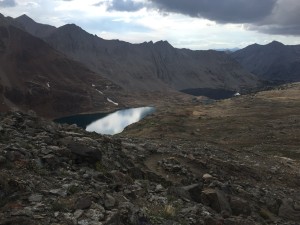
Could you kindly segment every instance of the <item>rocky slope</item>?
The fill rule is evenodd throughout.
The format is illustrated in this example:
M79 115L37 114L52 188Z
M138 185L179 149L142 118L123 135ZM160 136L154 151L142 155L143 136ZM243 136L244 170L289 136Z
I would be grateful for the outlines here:
M275 41L266 45L259 45L257 44L251 45L243 49L237 51L231 54L233 58L237 60L243 67L259 77L259 78L267 80L276 80L289 82L300 81L300 45L294 45L296 46L289 45L285 45L279 42Z
M33 225L76 224L80 225L91 224L116 225L120 224L147 225L153 224L234 225L274 224L297 225L300 220L300 208L299 187L300 183L299 161L283 157L273 157L263 151L235 147L231 148L230 142L223 146L203 138L197 141L186 137L183 130L181 139L159 137L150 139L141 135L134 139L127 137L126 133L119 137L109 137L87 132L74 126L62 125L38 118L32 112L28 115L18 112L0 113L0 225L16 224ZM171 135L172 130L161 130L160 135ZM283 132L298 132L292 127ZM162 120L163 125L166 129L170 126ZM210 127L214 127L215 122L212 118ZM149 119L154 123L155 115Z
M177 49L172 46L166 41L162 41L155 43L132 44L116 40L105 40L90 34L73 24L68 24L54 30L46 36L44 38L51 46L78 61L82 62L90 69L101 74L105 75L108 79L129 90L157 90L174 89L179 90L193 88L201 88L205 87L210 88L237 89L243 86L256 86L257 80L253 75L241 68L242 67L223 52L213 51L193 51L186 49ZM18 18L18 22L23 24L26 30L35 35L41 36L28 29L28 19Z
M120 88L108 80L96 74L85 67L81 64L68 58L52 48L43 41L11 25L10 19L0 17L0 24L0 111L5 111L10 108L23 109L21 110L33 109L40 115L51 117L59 116L100 109L104 111L116 108L117 107L106 100L108 96L116 101L115 96Z

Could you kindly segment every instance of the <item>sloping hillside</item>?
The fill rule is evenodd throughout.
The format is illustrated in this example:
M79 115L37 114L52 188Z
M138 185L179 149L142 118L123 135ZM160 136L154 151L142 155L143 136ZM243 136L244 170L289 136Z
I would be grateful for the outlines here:
M91 110L107 110L117 107L107 101L106 93L112 93L112 90L119 88L106 79L92 72L81 64L66 57L52 48L43 41L15 27L10 25L2 17L0 28L0 108L1 112L8 109L33 109L41 115L51 117L58 116ZM104 93L100 94L97 89ZM109 97L114 98L114 96Z

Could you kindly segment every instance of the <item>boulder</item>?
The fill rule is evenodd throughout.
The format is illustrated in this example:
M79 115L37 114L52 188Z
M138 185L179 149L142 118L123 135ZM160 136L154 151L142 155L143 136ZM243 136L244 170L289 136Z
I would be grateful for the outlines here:
M201 202L205 205L209 206L210 207L214 210L219 213L223 212L222 215L224 212L228 212L224 214L231 214L232 211L224 193L222 191L214 189L206 189L202 191L201 198Z
M108 194L106 194L104 201L104 205L106 209L111 209L115 206L116 202L115 198L112 196Z
M171 194L181 198L185 200L191 200L196 202L201 203L201 198L203 185L200 183L198 184L194 184L186 186L180 187L174 187L174 186L169 188L168 192Z
M75 159L78 163L82 162L95 163L101 160L102 156L102 154L98 149L90 147L89 146L78 143L73 142L68 144L68 148L70 149L71 153L75 155Z
M82 198L78 199L75 205L76 210L77 209L81 209L81 210L90 208L90 207L92 203L91 199L89 198Z
M189 194L191 199L196 202L201 203L201 197L203 185L201 184L195 184L191 185L183 187L183 190L187 191Z
M279 209L279 216L288 219L293 220L299 222L300 220L300 209L295 209L295 204L293 200L291 199L284 199Z
M242 215L247 215L247 216L251 214L251 209L248 202L245 200L238 197L232 197L230 201L230 205L232 210L233 215L237 215L235 216Z

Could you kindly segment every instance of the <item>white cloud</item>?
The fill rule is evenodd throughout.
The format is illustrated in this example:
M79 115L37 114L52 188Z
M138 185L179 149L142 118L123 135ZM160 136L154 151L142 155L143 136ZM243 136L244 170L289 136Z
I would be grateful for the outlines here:
M287 44L299 44L299 38L291 36L285 36L265 34L259 33L255 30L249 30L250 27L246 24L219 24L206 19L198 18L194 18L184 15L176 13L169 13L166 16L157 10L142 8L135 12L119 11L107 11L107 4L94 5L98 3L106 3L112 0L75 0L71 1L59 0L16 0L17 5L12 8L3 8L2 13L7 16L17 17L25 13L38 22L59 26L69 23L74 23L91 33L106 39L118 39L136 43L140 43L146 41L153 41L166 40L176 47L183 48L202 49L221 48L242 47L255 42L263 44L267 40L271 41L275 39L283 42ZM146 0L135 1L141 4L147 3ZM286 6L287 10L293 10ZM297 0L287 0L291 2Z

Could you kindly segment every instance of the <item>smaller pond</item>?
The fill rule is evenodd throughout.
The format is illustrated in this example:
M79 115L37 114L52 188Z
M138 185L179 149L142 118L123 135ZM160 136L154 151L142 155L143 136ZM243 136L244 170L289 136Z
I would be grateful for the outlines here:
M87 131L92 132L96 132L100 134L105 134L112 135L120 133L124 130L124 128L130 125L139 121L156 110L154 107L141 107L139 108L133 108L121 110L111 113L99 113L95 114L77 115L68 117L60 118L53 121L60 123L75 124L80 127L84 128Z

